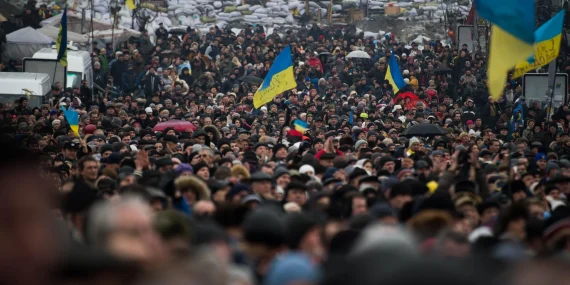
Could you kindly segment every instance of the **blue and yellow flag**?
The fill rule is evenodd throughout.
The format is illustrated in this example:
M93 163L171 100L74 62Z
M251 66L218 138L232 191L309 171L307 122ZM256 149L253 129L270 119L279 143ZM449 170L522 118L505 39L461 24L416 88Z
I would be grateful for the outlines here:
M136 6L134 2L134 0L126 0L126 5L129 10L133 10L137 7Z
M277 95L286 91L298 87L294 76L292 59L290 46L286 46L274 61L260 88L256 92L253 99L254 107L258 108L272 100Z
M71 129L74 133L75 135L79 137L79 131L78 133L79 128L78 123L79 116L78 112L74 109L70 107L68 110L62 107L63 112L66 119Z
M392 51L392 53L389 60L388 66L385 77L385 80L388 80L392 87L395 95L402 87L403 89L406 85L398 64L395 57L394 53Z
M67 8L64 8L60 24L60 27L57 40L56 43L57 55L57 59L64 67L67 66Z
M296 131L301 132L303 135L305 132L308 128L308 123L307 123L304 121L297 119L294 122L294 126Z
M526 60L521 62L516 65L513 74L513 78L518 78L524 75L526 72L537 69L547 64L556 59L559 55L562 37L562 31L565 14L563 9L551 19L545 23L535 31L535 54Z
M535 26L535 0L475 0L476 9L481 17L492 24L487 74L489 91L492 97L497 100L501 97L507 78L507 72L511 69L518 63L525 60L533 54L535 38L534 34Z
M509 123L509 134L511 134L515 132L519 127L524 125L524 116L522 100L520 99L519 98L517 106L513 109L512 114L512 116Z

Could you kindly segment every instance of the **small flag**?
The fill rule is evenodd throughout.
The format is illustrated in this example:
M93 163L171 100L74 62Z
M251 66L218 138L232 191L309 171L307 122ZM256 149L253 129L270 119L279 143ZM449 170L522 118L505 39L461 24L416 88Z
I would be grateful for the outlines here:
M296 119L294 122L295 130L303 134L308 128L308 124L305 122L301 120Z
M395 55L393 51L390 57L388 66L385 77L385 80L388 80L392 87L395 95L402 87L403 89L406 85L398 64L395 58Z
M126 5L129 10L133 10L137 7L136 6L134 2L134 0L126 0Z
M259 108L264 104L270 102L277 95L294 88L297 86L293 70L293 64L290 45L287 45L274 61L270 68L268 73L264 79L261 86L254 95L253 102L255 108Z
M65 67L66 65L67 67L67 8L64 8L60 24L60 27L57 40L56 43L56 48L58 52L57 55L57 60L60 61L61 65Z
M66 119L71 129L74 133L75 135L79 137L79 128L78 123L79 115L77 111L72 108L68 110L62 107L63 112Z
M491 23L491 35L489 53L489 58L487 70L489 91L490 95L496 100L501 99L507 76L507 72L513 68L516 64L526 59L534 53L535 34L535 0L475 0L476 9L480 16Z
M354 110L351 109L348 122L352 127L353 123Z

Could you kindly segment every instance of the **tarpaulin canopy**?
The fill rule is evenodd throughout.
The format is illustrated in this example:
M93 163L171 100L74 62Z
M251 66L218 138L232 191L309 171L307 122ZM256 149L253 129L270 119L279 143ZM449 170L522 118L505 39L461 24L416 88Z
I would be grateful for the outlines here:
M50 47L54 40L42 33L30 27L28 27L15 31L7 35L7 39L6 48L4 54L4 60L15 59L20 59L26 57L32 57L34 53L42 48L46 47Z

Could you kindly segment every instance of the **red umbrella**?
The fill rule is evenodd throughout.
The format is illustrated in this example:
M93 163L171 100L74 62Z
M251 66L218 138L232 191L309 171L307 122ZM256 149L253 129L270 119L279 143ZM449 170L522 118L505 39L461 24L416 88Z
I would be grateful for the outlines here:
M416 104L419 99L419 97L415 94L411 92L404 92L397 95L393 100L393 101L396 105L400 99L403 99L405 103L405 108L409 110L410 109L416 106Z
M156 131L163 131L167 128L172 128L176 131L182 132L186 131L190 129L195 132L196 128L191 122L179 120L168 120L170 121L162 122L159 123L151 130Z

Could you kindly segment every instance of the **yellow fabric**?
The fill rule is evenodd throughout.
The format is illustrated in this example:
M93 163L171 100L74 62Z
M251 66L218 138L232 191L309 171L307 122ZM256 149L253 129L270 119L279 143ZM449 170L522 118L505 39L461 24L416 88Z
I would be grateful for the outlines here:
M70 127L72 131L73 131L75 135L79 137L79 126L77 125L71 125Z
M561 40L562 39L561 34L549 40L540 42L535 44L534 63L530 63L526 60L521 62L516 65L513 74L513 78L518 78L522 76L529 71L537 69L549 63L557 58L560 52Z
M505 31L496 25L492 26L490 47L488 68L489 90L492 97L496 100L500 100L507 78L507 72L518 63L527 59L534 51L533 46L519 39Z
M386 73L385 80L389 80L388 81L391 85L393 89L394 94L398 93L399 89L397 85L392 77L390 67L388 64L387 72Z
M133 10L137 7L136 6L134 2L134 0L126 0L126 5L129 10Z
M273 100L274 97L288 90L295 88L297 85L294 76L293 66L289 66L289 67L280 72L273 75L269 84L266 88L260 89L254 94L254 98L253 102L256 109L267 103Z

